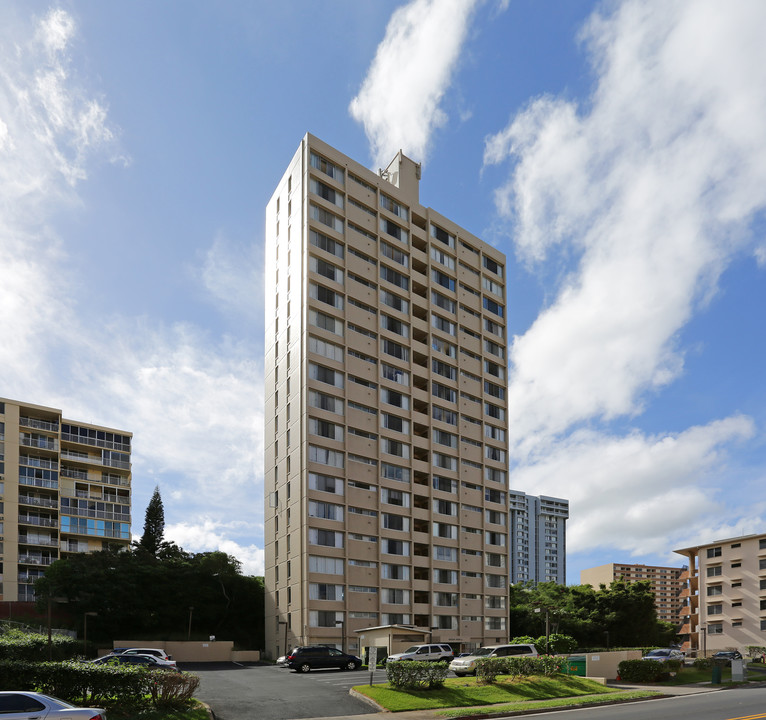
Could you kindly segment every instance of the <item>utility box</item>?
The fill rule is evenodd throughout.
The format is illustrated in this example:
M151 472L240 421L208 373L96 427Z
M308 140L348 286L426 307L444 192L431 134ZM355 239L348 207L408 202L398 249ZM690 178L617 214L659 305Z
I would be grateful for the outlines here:
M584 655L578 656L573 655L568 657L566 663L566 674L584 677L586 676L586 658Z
M744 663L743 659L732 659L731 664L731 680L734 682L740 682L744 681Z

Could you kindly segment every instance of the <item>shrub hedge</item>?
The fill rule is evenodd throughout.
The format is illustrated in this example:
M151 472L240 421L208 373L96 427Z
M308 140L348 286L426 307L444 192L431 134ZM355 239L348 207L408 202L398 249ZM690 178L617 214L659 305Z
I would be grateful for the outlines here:
M549 656L530 657L526 656L509 656L511 657L488 658L479 658L476 663L476 675L478 684L492 684L498 675L508 675L515 678L536 675L549 676L559 672L565 661L564 658Z
M387 680L392 687L398 689L430 689L443 686L449 670L447 662L410 661L387 662L386 667Z
M49 651L47 634L26 632L15 629L8 629L0 634L0 660L48 660ZM51 638L51 660L64 660L74 658L80 651L80 644L76 639L69 636L53 634Z
M182 704L191 697L199 685L199 677L193 674L150 670L138 666L122 665L96 665L91 663L75 661L53 662L35 662L23 660L0 660L0 690L35 690L86 706L100 705L107 701L119 700L128 703L138 703L148 696L157 704L173 705Z
M660 680L669 669L667 663L663 663L652 659L637 659L635 660L625 660L620 662L618 666L618 673L621 680L628 682L654 682Z

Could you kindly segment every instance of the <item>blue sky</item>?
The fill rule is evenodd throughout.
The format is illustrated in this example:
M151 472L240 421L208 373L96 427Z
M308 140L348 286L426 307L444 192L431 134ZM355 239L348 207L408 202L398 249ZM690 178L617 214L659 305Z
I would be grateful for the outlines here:
M295 2L43 2L24 0L0 6L0 395L60 407L68 416L134 432L134 533L140 533L144 509L156 484L165 503L166 535L192 552L220 548L240 558L247 572L262 573L263 232L265 204L304 133L310 132L373 169L386 165L399 148L423 165L420 199L508 254L509 371L511 484L516 490L570 498L568 581L579 582L579 569L612 561L681 564L672 549L764 529L766 382L764 375L766 274L766 47L761 37L766 7L761 1L626 2L452 0Z

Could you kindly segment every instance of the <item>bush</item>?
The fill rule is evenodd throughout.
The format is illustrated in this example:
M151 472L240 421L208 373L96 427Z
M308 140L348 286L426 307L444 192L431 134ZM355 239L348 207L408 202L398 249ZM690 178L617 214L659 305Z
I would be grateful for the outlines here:
M564 659L551 656L532 657L528 656L512 656L496 658L479 658L476 663L476 675L478 684L492 684L498 675L507 675L513 678L537 675L549 676L560 672Z
M693 668L700 670L707 670L712 669L714 662L712 658L708 657L697 657L693 662Z
M655 682L661 679L667 671L666 663L662 663L658 661L649 659L638 659L621 661L618 666L618 673L621 680L628 682Z
M684 665L683 661L679 659L670 659L666 661L665 660L664 665L667 672L675 673L679 672L683 669Z
M0 660L13 660L44 661L49 659L48 634L26 632L16 629L8 629L0 634ZM78 641L70 636L53 634L51 638L51 660L58 660L73 659L80 651L80 645Z
M125 704L142 704L147 695L158 705L177 705L185 703L199 686L199 677L193 674L148 670L139 666L121 665L97 665L90 663L74 661L58 662L35 662L3 659L0 663L0 690L35 690L58 697L76 704L90 706L103 704L108 700L117 700Z
M412 661L398 661L386 663L386 673L389 684L395 689L430 689L443 686L449 670L448 663L444 662Z

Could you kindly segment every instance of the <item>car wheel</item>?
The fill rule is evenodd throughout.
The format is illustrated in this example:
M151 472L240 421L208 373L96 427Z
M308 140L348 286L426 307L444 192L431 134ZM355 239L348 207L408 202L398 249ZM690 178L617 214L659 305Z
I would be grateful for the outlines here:
M455 672L455 675L460 678L465 677L465 673L461 673Z
M304 663L299 666L299 671L302 673L306 673L310 672L311 668L311 667L308 663Z
M356 670L356 663L353 661L348 661L345 666L345 670L351 671Z

